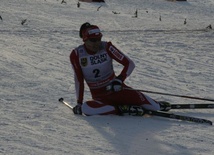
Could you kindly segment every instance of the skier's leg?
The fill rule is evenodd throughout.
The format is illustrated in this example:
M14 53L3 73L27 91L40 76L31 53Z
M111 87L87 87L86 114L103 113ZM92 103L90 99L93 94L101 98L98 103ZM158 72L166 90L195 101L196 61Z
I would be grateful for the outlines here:
M116 107L115 109L115 107L111 105L105 104L104 103L99 101L92 100L90 101L85 101L87 102L83 103L82 108L82 112L86 115L90 116L91 115L103 115L114 114L118 114L118 111Z
M149 110L160 110L160 104L158 103L148 96L144 94L144 96L147 102L143 102L147 104L142 104L142 107Z

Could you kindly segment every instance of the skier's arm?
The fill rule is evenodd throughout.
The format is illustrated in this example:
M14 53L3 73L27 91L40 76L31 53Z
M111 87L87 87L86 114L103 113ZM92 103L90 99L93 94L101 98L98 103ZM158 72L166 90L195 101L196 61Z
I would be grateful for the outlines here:
M110 56L111 57L119 63L123 65L124 66L121 72L118 77L119 79L123 81L131 74L135 67L135 66L134 62L119 50L110 42L108 42L107 45L107 51Z
M83 100L84 90L84 80L81 68L79 62L79 60L78 55L76 50L73 50L70 55L70 61L72 65L72 67L74 71L74 76L75 86L76 94L77 102L78 104L82 104Z

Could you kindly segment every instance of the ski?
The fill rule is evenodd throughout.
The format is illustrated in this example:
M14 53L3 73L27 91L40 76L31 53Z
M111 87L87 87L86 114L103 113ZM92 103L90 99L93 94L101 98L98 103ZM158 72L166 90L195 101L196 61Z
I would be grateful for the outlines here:
M214 109L214 104L170 104L169 102L163 101L158 101L159 103L163 105L168 105L166 106L168 107L163 110L160 111L168 111L172 109Z
M171 104L171 109L213 109L214 108L214 104Z
M179 120L184 121L193 122L203 124L207 124L212 125L212 121L206 119L194 117L181 115L176 114L165 111L161 111L149 110L143 108L139 106L129 106L129 108L122 111L123 114L126 114L134 116L144 116L142 115L147 114L155 116L164 117L166 118Z
M212 121L205 119L195 117L180 115L167 112L162 111L158 111L150 110L143 109L144 111L137 114L140 114L135 116L144 116L142 115L146 114L162 117L173 119L184 121L193 122L203 124L207 124L212 125ZM73 109L73 108L69 103L65 102L63 98L61 98L60 97L59 102L62 103L68 107L68 108ZM132 114L136 114L136 111L129 111L128 113L129 115ZM138 108L142 109L142 107L136 106L134 106L135 109Z
M199 123L203 124L207 124L212 125L212 121L205 119L195 117L180 115L167 112L160 111L146 110L145 109L145 113L151 115L157 116L164 117L172 119L175 119L185 121Z

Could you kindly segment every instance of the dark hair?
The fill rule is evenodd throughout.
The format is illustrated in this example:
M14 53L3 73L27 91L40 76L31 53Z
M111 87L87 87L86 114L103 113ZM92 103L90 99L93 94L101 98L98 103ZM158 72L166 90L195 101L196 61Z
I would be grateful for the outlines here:
M80 28L79 33L80 38L84 37L82 35L82 33L83 31L91 26L91 24L87 22L83 24L82 24Z

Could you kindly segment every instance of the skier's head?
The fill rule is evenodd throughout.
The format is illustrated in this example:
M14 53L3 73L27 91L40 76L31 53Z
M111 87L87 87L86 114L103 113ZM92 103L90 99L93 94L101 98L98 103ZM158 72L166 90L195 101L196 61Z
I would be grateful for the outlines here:
M98 26L94 25L92 25L89 23L85 23L81 26L80 31L80 38L82 38L84 43L85 43L85 46L91 51L95 53L99 51L101 47L101 42L102 34Z
M102 34L98 26L94 25L89 25L91 26L87 26L84 30L83 28L81 35L82 33L82 38L84 42L88 40L91 40L92 42L96 42L97 39L98 41L101 40L102 36Z

